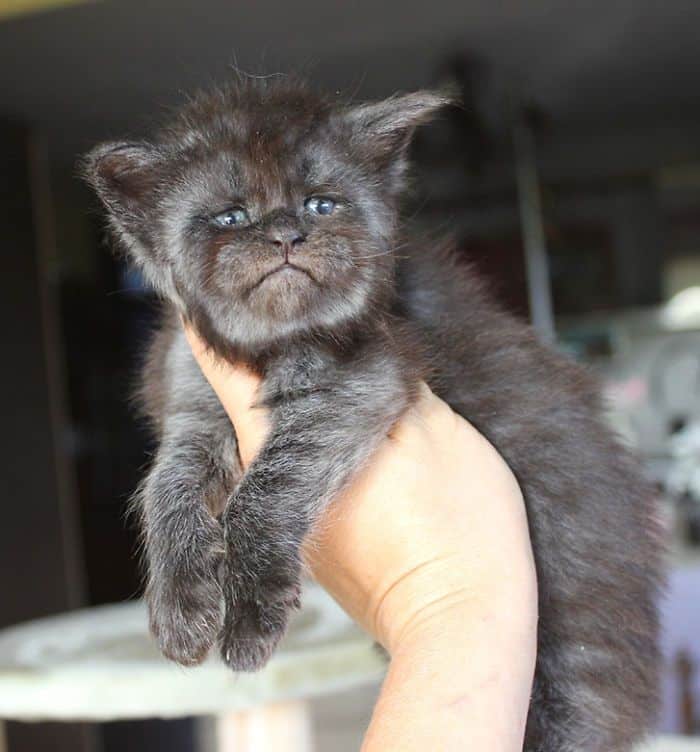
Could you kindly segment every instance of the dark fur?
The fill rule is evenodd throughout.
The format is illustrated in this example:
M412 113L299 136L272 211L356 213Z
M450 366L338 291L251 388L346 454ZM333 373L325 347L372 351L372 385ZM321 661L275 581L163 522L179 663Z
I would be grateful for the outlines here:
M275 82L243 81L192 100L153 142L109 144L96 148L86 160L86 174L105 204L114 233L170 306L144 372L143 398L161 445L138 496L144 527L151 626L165 655L185 665L199 662L218 639L224 660L236 670L257 670L270 656L299 600L300 544L319 512L363 465L411 403L421 378L492 441L516 474L526 500L538 572L540 600L539 653L525 748L533 752L627 751L653 720L657 670L657 599L661 556L652 495L636 462L618 444L602 420L597 384L590 374L537 342L529 328L497 309L469 268L457 265L448 252L398 245L398 202L405 183L405 152L413 129L447 101L444 95L422 91L370 105L340 106L287 79ZM221 406L201 374L184 339L177 316L185 316L216 352L228 359L244 358L264 376L260 400L272 410L272 436L245 476L236 461L235 436ZM250 226L215 230L208 217L238 203L249 209ZM337 196L340 206L329 216L315 217L304 211L304 199L312 194ZM304 269L282 271L259 281L286 259Z

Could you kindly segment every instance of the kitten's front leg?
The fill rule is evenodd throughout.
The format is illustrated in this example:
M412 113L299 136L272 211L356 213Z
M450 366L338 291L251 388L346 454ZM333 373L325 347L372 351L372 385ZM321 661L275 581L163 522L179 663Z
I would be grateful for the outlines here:
M284 633L290 613L299 606L302 542L319 513L357 472L386 436L408 405L410 389L400 382L384 384L377 389L357 378L341 387L327 388L292 400L274 409L272 433L267 443L242 480L224 514L226 559L223 585L225 616L221 640L222 657L233 670L253 671L263 666Z
M196 415L176 415L168 418L156 459L136 498L141 513L148 578L145 595L148 606L150 626L164 656L184 665L194 665L203 659L215 641L221 625L221 589L218 579L224 552L223 527L216 518L233 488L238 474L235 465L236 449L230 425L204 427Z

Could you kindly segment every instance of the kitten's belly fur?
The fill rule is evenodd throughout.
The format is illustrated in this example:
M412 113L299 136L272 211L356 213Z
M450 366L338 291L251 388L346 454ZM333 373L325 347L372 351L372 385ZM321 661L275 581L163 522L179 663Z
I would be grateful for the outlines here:
M525 749L529 752L623 752L642 736L654 718L658 664L656 599L660 585L661 542L654 513L654 497L637 464L617 443L599 415L598 386L590 374L563 357L541 346L527 327L494 307L473 274L449 261L417 255L404 261L399 276L399 314L410 321L425 346L429 386L493 442L517 477L525 497L538 575L540 620L537 667ZM175 318L156 337L145 373L145 408L157 424L166 409L163 399L196 406L220 422L226 418L191 357Z
M454 273L450 262L443 266L415 257L405 263L401 285L404 312L421 328L435 374L428 379L433 390L473 424L495 445L516 475L525 498L538 574L539 596L538 660L526 747L527 751L626 750L654 722L658 671L656 602L661 581L662 540L652 488L644 481L641 466L618 444L601 417L598 385L589 373L540 345L525 326L495 309L472 273Z

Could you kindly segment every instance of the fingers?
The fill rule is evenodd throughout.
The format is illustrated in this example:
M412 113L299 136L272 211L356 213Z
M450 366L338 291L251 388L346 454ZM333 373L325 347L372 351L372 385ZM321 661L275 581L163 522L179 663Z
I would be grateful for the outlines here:
M235 428L239 447L239 451L244 467L248 466L263 445L269 429L267 411L256 406L257 393L261 380L259 376L242 363L232 364L219 358L206 345L191 327L184 325L185 334L195 357L203 373L218 396Z

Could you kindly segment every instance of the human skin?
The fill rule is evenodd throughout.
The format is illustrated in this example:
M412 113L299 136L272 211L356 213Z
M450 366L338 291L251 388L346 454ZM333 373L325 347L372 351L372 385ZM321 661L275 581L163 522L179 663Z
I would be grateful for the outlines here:
M478 750L482 752L521 752L536 654L537 584L523 498L514 476L490 443L423 385L418 403L406 414L364 470L322 516L304 546L304 560L313 576L390 654L390 664L362 747L362 752ZM199 364L235 426L242 464L247 467L263 444L268 430L267 411L255 406L259 378L242 364L234 366L217 359L190 329L186 334Z

